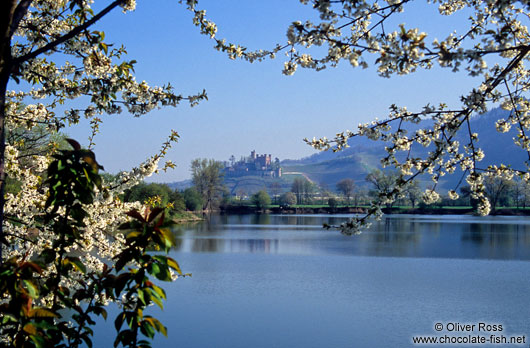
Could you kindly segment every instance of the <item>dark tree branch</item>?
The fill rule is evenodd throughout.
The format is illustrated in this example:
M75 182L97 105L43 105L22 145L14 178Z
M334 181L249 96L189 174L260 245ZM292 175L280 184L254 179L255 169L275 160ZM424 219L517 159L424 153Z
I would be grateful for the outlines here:
M34 0L21 0L18 4L15 10L12 21L10 27L9 33L9 37L12 37L14 33L18 27L21 21L24 17L27 11L27 10L33 1Z
M116 0L96 15L89 20L85 22L80 26L76 27L66 34L53 41L42 47L34 51L19 57L13 59L13 66L15 67L28 60L35 58L41 54L49 51L53 49L59 45L73 38L84 30L92 25L111 11L118 6L125 2L125 0Z

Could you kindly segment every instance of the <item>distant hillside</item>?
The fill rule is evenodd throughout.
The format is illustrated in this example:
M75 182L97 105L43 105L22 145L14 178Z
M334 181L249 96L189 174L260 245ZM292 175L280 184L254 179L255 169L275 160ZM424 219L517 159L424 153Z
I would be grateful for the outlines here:
M372 169L380 168L380 159L386 155L384 148L386 144L382 142L372 141L365 137L356 137L349 140L350 147L340 152L325 151L297 160L286 160L281 162L284 172L297 172L304 173L312 180L318 183L325 183L329 188L334 189L337 182L344 178L352 178L361 186L366 184L365 177ZM516 146L512 139L517 134L514 128L509 132L505 134L498 133L495 128L495 122L500 118L507 118L510 112L497 108L484 114L472 117L471 124L473 131L479 134L478 146L483 149L486 154L484 159L480 164L482 168L490 164L499 163L510 165L514 168L524 169L524 164L528 159L528 154ZM450 176L446 176L440 185L451 188L460 180L462 172ZM433 147L425 148L416 144L412 149L412 153L418 156L425 156ZM432 126L431 120L407 127L410 135L419 128ZM456 139L460 141L461 146L467 142L467 128L457 134ZM419 179L426 184L431 180L428 176Z
M169 183L167 185L173 190L177 190L182 191L192 186L193 186L192 180L190 179L182 181Z
M386 155L384 148L386 144L382 142L372 141L365 137L356 137L349 140L350 147L340 152L325 151L297 160L284 160L280 162L283 174L280 178L257 176L226 177L225 182L230 192L234 195L240 193L251 194L265 188L270 193L280 187L282 191L289 191L294 177L303 176L317 184L325 184L330 189L334 190L338 181L345 178L351 178L356 181L358 186L366 186L365 177L372 170L380 167L380 159ZM529 160L528 154L513 144L513 138L518 134L514 126L510 132L503 134L496 132L495 123L499 118L508 118L509 112L496 107L485 114L473 116L471 120L471 129L479 134L478 146L483 149L486 155L480 166L485 167L491 164L503 163L517 169L525 169L525 161ZM461 178L462 173L458 172L453 175L444 177L440 184L443 188L452 189ZM417 144L412 147L412 153L423 158L433 147L425 148ZM432 124L432 120L428 120L416 125L406 125L410 135L421 127L429 128ZM462 129L455 138L460 141L461 148L467 141L467 129ZM183 189L191 186L191 180L170 184L171 187ZM431 184L430 177L426 176L419 179L426 186Z
M285 192L290 191L293 180L297 177L301 176L308 177L303 173L288 173L278 178L263 176L250 175L234 177L226 176L224 179L224 183L228 191L232 195L245 196L249 196L263 189L264 189L271 194L279 194ZM186 180L184 181L169 183L168 186L173 189L177 189L181 191L192 186L193 185L192 180Z
M232 195L245 196L249 196L252 194L264 189L270 194L277 194L290 191L294 178L304 174L286 174L278 178L274 178L265 176L252 176L252 175L236 177L225 177L225 185L231 194Z
M282 168L285 173L293 172L304 173L312 181L318 184L324 183L333 189L338 181L345 178L352 178L357 181L363 180L367 173L378 165L379 161L379 157L375 156L368 151L357 151L356 153L345 155L347 156L338 156L333 159L328 159L318 162L314 158L308 163L288 164L282 164Z

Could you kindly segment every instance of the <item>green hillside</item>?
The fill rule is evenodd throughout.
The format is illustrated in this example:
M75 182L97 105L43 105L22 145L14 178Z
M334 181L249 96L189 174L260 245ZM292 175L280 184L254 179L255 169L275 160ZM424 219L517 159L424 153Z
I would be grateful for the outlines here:
M287 165L282 167L284 173L303 173L310 180L318 184L325 183L329 188L334 188L337 182L345 178L351 178L358 182L363 181L365 177L370 171L378 166L379 161L377 157L370 154L356 154L316 163L301 164L293 165Z
M289 191L294 178L290 175L283 176L279 178L275 178L249 175L247 176L229 177L225 177L224 182L231 195L244 196L248 196L259 191L264 189L271 194L275 194L275 190L279 193Z

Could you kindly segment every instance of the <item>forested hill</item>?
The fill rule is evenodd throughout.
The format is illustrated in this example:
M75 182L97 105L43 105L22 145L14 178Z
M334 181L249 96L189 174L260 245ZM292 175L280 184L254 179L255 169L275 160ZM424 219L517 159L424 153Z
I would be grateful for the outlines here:
M330 187L334 187L337 182L344 178L352 178L361 186L365 177L372 169L380 168L380 159L386 155L384 148L386 144L382 142L372 141L365 137L357 137L350 139L350 147L340 152L324 151L299 160L283 160L281 164L284 172L298 172L306 174L313 181L319 183L325 183ZM480 166L485 167L490 164L503 163L517 169L524 167L524 162L528 160L528 154L520 149L512 141L517 134L514 126L509 133L502 134L496 131L495 122L500 118L507 118L509 112L496 107L485 114L473 116L471 122L471 127L473 131L479 134L478 146L483 149L486 155ZM462 177L458 173L445 179L444 186L452 186ZM425 121L417 125L413 125L408 128L410 134L420 127L429 127L433 121ZM466 142L467 128L456 135L462 147ZM412 151L419 155L424 155L431 149L418 146L414 146ZM424 178L427 182L430 178Z

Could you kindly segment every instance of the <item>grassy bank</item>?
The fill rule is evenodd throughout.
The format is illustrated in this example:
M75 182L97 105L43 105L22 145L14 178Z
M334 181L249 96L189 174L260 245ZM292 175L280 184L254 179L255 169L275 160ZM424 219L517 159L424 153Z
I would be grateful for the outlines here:
M190 211L183 211L174 214L171 216L170 221L175 224L179 224L181 223L199 221L204 220L199 216L195 213Z

